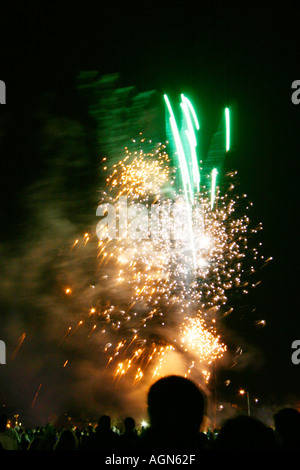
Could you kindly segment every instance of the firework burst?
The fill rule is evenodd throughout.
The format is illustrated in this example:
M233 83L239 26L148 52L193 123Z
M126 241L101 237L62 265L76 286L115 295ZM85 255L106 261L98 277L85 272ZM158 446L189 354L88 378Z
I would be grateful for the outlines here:
M250 228L249 217L238 207L247 199L234 194L234 172L227 175L227 187L215 194L214 205L212 209L210 193L204 189L196 195L194 206L187 206L183 192L176 189L175 178L176 172L167 152L167 145L160 144L149 150L152 143L141 137L133 146L133 150L125 148L123 159L108 169L107 158L103 159L103 171L107 172L106 187L101 192L99 204L120 208L120 198L125 198L128 210L124 223L120 212L116 211L117 222L115 236L111 236L107 226L101 226L101 240L85 234L81 243L77 240L73 243L72 250L96 240L98 247L98 256L96 281L101 285L101 293L89 307L89 313L81 319L76 328L85 323L89 325L89 337L97 332L100 345L100 354L107 354L107 369L113 368L116 384L124 376L131 377L134 384L143 379L145 375L155 377L162 375L169 356L173 352L180 354L184 359L187 376L196 370L205 382L209 381L211 364L223 357L227 349L216 330L217 315L227 304L229 291L241 288L245 294L248 288L247 276L255 271L248 255L253 259L257 256L257 249L248 249L248 235L258 230ZM136 222L136 218L130 218L130 209L135 204L147 209L147 223L141 228ZM67 286L65 290L66 295L70 295L72 287ZM65 335L69 337L72 333L68 329Z

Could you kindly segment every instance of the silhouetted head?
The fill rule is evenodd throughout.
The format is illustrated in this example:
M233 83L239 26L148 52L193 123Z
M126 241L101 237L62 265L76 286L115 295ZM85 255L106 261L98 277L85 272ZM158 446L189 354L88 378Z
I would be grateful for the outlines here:
M133 418L132 417L129 417L125 418L124 422L125 430L128 431L133 431L135 428L135 422Z
M216 445L217 449L226 450L270 450L275 448L275 439L273 430L260 421L251 417L245 416L240 416L227 420L226 422L221 428L216 441Z
M300 443L300 413L297 409L288 407L289 408L284 408L277 412L274 416L275 432L276 430L277 435L283 444L286 445L290 443L292 444L297 442Z
M110 416L106 415L103 415L99 418L98 423L98 430L105 431L106 431L110 430L111 426L111 420Z
M77 439L75 435L71 430L67 429L62 431L56 444L55 447L56 450L73 450L77 449L78 445Z
M164 428L172 431L176 429L178 431L190 434L198 432L203 419L205 404L205 397L202 391L190 380L180 376L171 375L160 379L150 387L148 394L148 411L150 422L152 428Z
M293 408L284 408L277 412L274 416L274 420L276 431L281 434L300 433L300 414L298 410Z

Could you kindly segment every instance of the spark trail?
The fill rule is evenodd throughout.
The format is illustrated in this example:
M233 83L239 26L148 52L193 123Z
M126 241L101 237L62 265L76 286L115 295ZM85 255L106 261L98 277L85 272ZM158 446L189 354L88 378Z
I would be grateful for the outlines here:
M118 208L121 197L125 198L128 210L126 217L128 231L136 236L119 237L103 236L108 228L103 225L102 239L95 241L98 245L98 264L97 277L103 294L95 300L95 304L87 306L89 313L77 325L84 323L88 329L87 336L96 335L99 342L99 353L107 355L107 369L114 369L114 377L116 384L126 375L135 384L147 376L158 377L163 371L171 353L179 354L184 360L187 375L194 373L198 379L207 382L210 376L209 365L223 357L227 349L217 332L218 312L227 304L227 294L230 290L244 287L243 278L255 270L252 265L246 273L244 266L247 250L247 238L250 220L246 214L236 215L240 197L234 195L233 173L228 175L229 185L222 195L216 193L212 207L210 190L197 193L197 204L188 204L186 188L178 191L175 187L176 172L172 171L171 160L167 152L167 145L154 145L141 136L131 147L124 148L124 158L109 169L105 158L105 167L108 174L100 202ZM134 223L135 232L130 232L130 227L135 218L130 217L130 209L136 204L151 211L150 224L141 232ZM160 227L154 237L151 231L152 216L159 211ZM192 233L193 239L192 251L190 242ZM86 246L84 235L81 245ZM187 236L178 236L178 232L184 235L187 231ZM118 223L122 217L117 213Z

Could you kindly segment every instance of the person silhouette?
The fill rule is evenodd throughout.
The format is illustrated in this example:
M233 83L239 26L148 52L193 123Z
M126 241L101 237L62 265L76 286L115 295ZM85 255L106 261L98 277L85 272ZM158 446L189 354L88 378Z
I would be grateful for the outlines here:
M275 436L273 430L258 419L251 417L242 415L229 419L222 425L219 433L216 439L215 448L217 450L245 450L249 451L262 450L276 450L276 445Z
M88 444L88 448L93 450L110 451L117 450L119 443L119 437L111 428L111 417L107 415L103 415L99 418L97 427L95 432L91 434L91 438Z
M299 449L300 445L300 412L296 409L291 407L287 407L280 410L274 414L275 434L280 448L287 449Z
M148 449L173 449L198 450L203 447L203 441L200 431L200 427L203 420L206 403L206 398L202 390L195 385L191 380L181 376L171 375L160 379L151 386L148 392L147 402L150 425L143 434L142 438L143 442L143 448Z
M78 440L74 432L69 429L64 429L60 434L58 439L56 443L55 442L54 450L64 450L62 451L77 450L78 448Z
M1 413L0 418L0 443L2 447L2 449L7 450L17 450L19 449L19 445L17 437L16 432L10 428L7 427L8 423L8 417L5 413Z
M140 436L137 434L135 426L135 420L131 417L126 417L124 421L124 428L125 428L124 432L120 437L120 447L123 449L136 449L139 447L140 441Z

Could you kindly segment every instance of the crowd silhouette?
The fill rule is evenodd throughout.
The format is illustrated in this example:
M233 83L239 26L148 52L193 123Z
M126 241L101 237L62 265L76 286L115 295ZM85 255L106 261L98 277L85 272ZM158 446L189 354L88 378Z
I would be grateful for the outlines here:
M32 429L25 429L21 427L8 427L8 417L3 412L0 416L0 449L4 451L9 450L21 450L25 451L40 450L88 450L101 451L105 453L126 451L133 454L140 451L187 452L194 452L214 450L298 450L300 446L300 412L294 408L284 408L274 414L274 426L270 427L259 420L249 416L237 416L226 421L217 431L200 432L207 405L205 393L191 381L183 377L173 375L160 379L149 388L147 400L149 420L149 427L145 428L138 432L134 418L128 416L124 421L124 430L121 434L113 430L110 415L101 415L95 428L91 425L83 428L67 429L57 429L49 423L45 426Z

